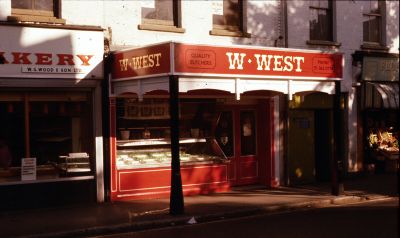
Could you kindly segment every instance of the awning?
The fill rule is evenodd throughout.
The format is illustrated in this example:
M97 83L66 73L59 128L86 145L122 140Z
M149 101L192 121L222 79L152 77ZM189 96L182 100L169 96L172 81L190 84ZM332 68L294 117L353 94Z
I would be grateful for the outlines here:
M395 109L399 109L399 86L397 82L385 83L374 83L366 82L363 91L363 102L364 108L378 108Z

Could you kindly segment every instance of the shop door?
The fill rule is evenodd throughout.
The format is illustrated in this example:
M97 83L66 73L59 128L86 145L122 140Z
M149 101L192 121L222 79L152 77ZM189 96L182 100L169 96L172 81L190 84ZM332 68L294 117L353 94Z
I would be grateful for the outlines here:
M257 148L256 131L257 133L256 111L255 109L246 107L246 109L234 108L231 110L222 112L217 124L216 137L219 144L229 159L229 178L231 185L235 186L238 185L252 184L258 182L258 163L256 154Z
M315 181L315 158L314 135L314 112L310 110L291 110L289 113L289 151L288 155L289 173L290 183L297 184L313 182Z

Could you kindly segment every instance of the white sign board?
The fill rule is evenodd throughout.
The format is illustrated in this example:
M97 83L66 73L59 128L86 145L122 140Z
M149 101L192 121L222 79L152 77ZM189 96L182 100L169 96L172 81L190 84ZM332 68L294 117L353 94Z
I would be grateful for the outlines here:
M30 27L19 27L4 25L0 25L0 74L2 77L23 78L48 78L99 79L103 78L104 33L101 31L94 30L90 31L67 29L44 28Z
M211 6L212 14L217 15L223 15L223 0L216 0L211 2Z
M22 181L29 180L36 180L37 169L36 168L36 158L22 158L21 167L21 179Z

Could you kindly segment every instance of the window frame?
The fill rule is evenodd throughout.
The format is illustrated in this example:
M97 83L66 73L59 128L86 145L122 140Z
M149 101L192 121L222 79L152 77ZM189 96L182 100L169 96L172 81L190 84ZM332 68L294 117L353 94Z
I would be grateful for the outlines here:
M336 6L335 1L329 0L327 0L328 3L328 7L312 6L310 4L309 9L311 10L315 10L320 11L322 10L329 14L330 34L329 39L312 39L311 24L311 18L309 21L309 39L306 43L309 45L329 46L334 47L340 47L341 43L337 42L336 37L336 10L335 12ZM318 1L318 5L320 5L320 1Z
M65 24L65 20L61 18L61 0L52 0L53 2L53 9L52 11L29 9L15 8L11 8L11 16L8 16L8 21L15 22L31 22L48 23L52 23ZM32 6L35 0L31 0Z
M213 19L215 14L211 14L212 22L212 30L209 31L210 35L226 36L239 37L251 37L251 36L247 31L246 27L247 21L246 23L247 15L247 7L246 9L247 4L247 0L238 0L239 8L239 13L237 14L239 19L238 25L231 25L225 24L223 25L219 24L215 24ZM225 14L224 13L221 17L226 18ZM229 0L223 0L223 3L225 3ZM225 5L224 8L225 10Z
M172 0L172 10L173 14L172 19L174 20L151 19L143 18L145 17L141 16L141 22L138 26L138 29L141 30L162 31L166 32L183 33L186 31L181 26L181 0ZM142 11L142 7L140 7L141 12ZM159 0L154 0L157 1Z
M363 19L362 24L364 24L364 17L373 17L378 18L378 27L379 25L378 34L378 41L369 41L371 38L370 23L369 26L368 33L369 33L367 42L364 38L366 33L365 31L364 33L364 28L363 26L362 43L361 48L366 49L384 50L388 50L388 47L386 47L386 37L384 33L386 32L386 26L385 22L386 14L386 1L381 1L377 0L378 5L378 9L372 9L372 6L373 2L369 2L369 7L368 12L363 12L362 15Z

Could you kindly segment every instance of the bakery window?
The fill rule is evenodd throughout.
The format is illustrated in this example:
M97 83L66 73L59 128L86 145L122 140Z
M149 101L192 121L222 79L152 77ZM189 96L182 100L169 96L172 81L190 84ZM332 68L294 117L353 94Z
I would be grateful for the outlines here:
M93 147L93 128L91 92L61 92L57 93L43 92L7 92L0 95L0 183L21 182L26 171L34 175L30 180L41 181L59 179L65 179L69 177L92 176L94 168ZM23 167L25 158L34 158L34 163L29 170Z
M44 23L61 24L65 24L65 20L61 18L61 0L12 0L11 3L12 11L12 15L8 17L8 21L15 22L27 22Z
M117 98L117 152L116 165L117 169L134 169L158 167L169 167L171 163L169 102L167 98L146 98L140 102L134 98ZM221 147L215 133L218 121L221 114L217 109L216 100L192 99L181 99L180 106L180 133L179 137L180 149L180 160L182 164L222 163L227 161L227 156ZM223 127L227 134L232 135L232 132L226 131L233 128Z

